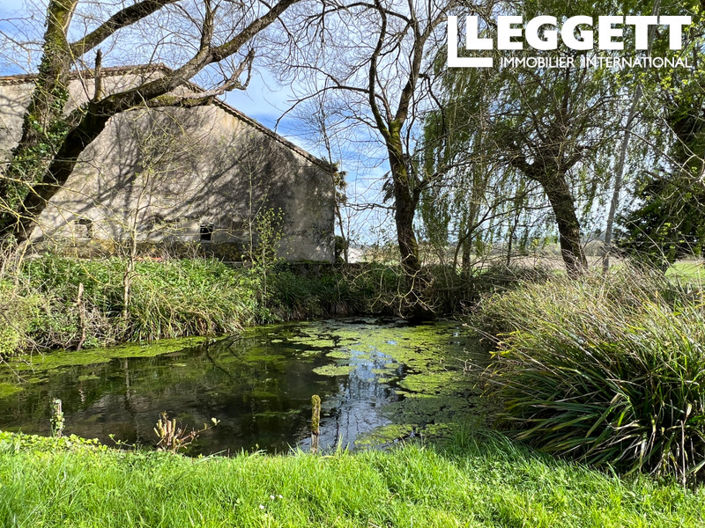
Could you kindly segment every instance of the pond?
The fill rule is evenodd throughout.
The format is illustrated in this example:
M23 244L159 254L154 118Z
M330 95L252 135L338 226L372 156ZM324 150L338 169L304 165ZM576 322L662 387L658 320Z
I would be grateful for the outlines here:
M318 393L322 400L320 448L384 446L407 437L445 435L455 422L482 419L484 405L475 382L486 357L475 338L456 322L437 322L414 325L400 320L359 318L266 326L247 330L240 335L211 340L197 339L159 342L152 345L76 352L58 352L11 363L0 368L0 429L49 435L49 406L53 397L63 400L66 432L112 444L116 440L130 444L155 445L156 437L153 428L162 411L195 429L216 417L221 423L202 434L189 450L189 454L230 454L245 450L286 451L293 447L308 449L310 440L311 396Z

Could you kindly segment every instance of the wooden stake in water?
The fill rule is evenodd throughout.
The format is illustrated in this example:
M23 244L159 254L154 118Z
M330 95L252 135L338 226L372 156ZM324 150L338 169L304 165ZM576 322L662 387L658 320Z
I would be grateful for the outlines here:
M311 434L311 453L315 454L318 450L319 444L321 398L317 395L312 395L312 411Z
M61 438L63 434L64 426L64 416L62 408L62 400L57 398L52 401L51 408L51 417L50 421L51 427L51 433L52 437L57 438Z

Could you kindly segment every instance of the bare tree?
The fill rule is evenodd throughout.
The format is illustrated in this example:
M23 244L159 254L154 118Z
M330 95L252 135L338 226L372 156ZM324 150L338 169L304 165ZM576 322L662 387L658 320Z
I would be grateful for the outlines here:
M120 247L126 261L123 277L123 318L127 320L133 281L135 277L139 243L141 238L148 238L155 228L163 230L165 226L160 225L160 219L153 213L155 197L166 195L165 189L173 185L186 166L198 155L194 149L189 148L187 127L169 114L162 119L145 119L143 113L136 113L126 127L130 136L130 145L136 159L136 166L128 169L132 169L129 183L132 199L127 206L120 211L122 217L113 220L121 226ZM174 231L172 226L168 231Z
M419 147L419 134L424 114L438 104L432 93L438 76L433 63L437 51L445 45L445 20L450 11L459 4L453 1L429 0L421 2L409 0L327 0L318 16L307 18L298 34L307 36L289 60L292 68L299 77L308 79L313 86L300 100L317 97L324 91L338 94L338 112L365 129L358 134L373 134L381 141L385 158L389 166L388 182L384 185L393 201L396 235L402 268L407 279L408 301L413 306L424 306L420 296L424 283L414 222L422 191L435 176L423 173L423 167L414 161Z
M624 126L624 134L620 145L618 157L616 161L612 194L608 211L606 223L604 244L605 250L603 261L603 273L608 273L610 266L610 256L613 249L612 244L615 218L619 205L621 192L623 187L626 162L632 131L639 109L640 102L643 94L643 87L639 82L633 90L631 98L631 102ZM655 0L652 9L652 15L658 15L660 8L660 0ZM649 32L648 47L650 52L651 43L654 36L654 27L650 27Z
M35 227L35 220L71 175L82 152L102 131L111 117L134 108L171 106L184 107L208 104L215 97L233 89L246 89L254 57L254 39L299 0L280 0L272 5L262 1L241 3L224 0L137 0L122 7L71 43L69 37L75 30L72 23L80 7L79 0L49 0L46 12L46 24L35 87L25 114L21 136L0 178L0 237L21 242L27 240ZM161 14L174 17L175 31L169 36L178 43L170 48L177 56L175 66L125 89L107 94L103 86L101 49L96 50L93 71L82 71L83 59L102 44L114 41L129 27L148 18L152 20ZM221 68L220 81L210 90L195 94L184 88L191 79L209 66ZM72 74L90 79L92 94L88 101L72 109L68 86ZM128 43L134 49L151 45L156 58L161 41L149 41L150 32L144 32L140 41ZM91 20L84 17L84 25L92 28ZM178 55L186 55L182 61Z
M310 134L312 141L322 144L325 154L324 158L335 170L331 172L332 183L335 190L335 222L339 230L339 234L336 239L336 258L342 258L345 263L349 263L350 223L350 210L346 207L348 198L346 193L347 185L345 178L347 174L342 168L344 162L341 150L341 143L348 143L352 138L345 138L345 133L340 128L341 123L334 121L329 114L327 94L322 94L301 107L296 117L301 121Z

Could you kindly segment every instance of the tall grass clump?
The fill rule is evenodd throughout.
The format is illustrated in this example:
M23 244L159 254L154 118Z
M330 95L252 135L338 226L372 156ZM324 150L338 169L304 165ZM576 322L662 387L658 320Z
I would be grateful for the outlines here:
M216 260L208 259L179 259L160 261L143 260L135 264L129 299L124 296L125 262L117 258L88 260L50 255L25 260L12 292L14 297L33 307L29 319L11 315L13 321L24 321L27 346L15 345L19 349L71 348L109 345L127 341L140 341L196 335L210 335L234 332L255 321L259 315L255 279Z
M12 355L19 350L26 348L30 345L32 328L44 300L41 296L34 293L26 295L21 292L21 286L14 282L0 278L0 358Z
M517 289L485 299L476 321L479 327L495 335L498 346L488 372L489 390L504 400L504 416L518 437L554 454L574 457L593 465L610 465L622 471L644 471L657 475L677 476L683 483L705 480L705 310L703 291L672 283L661 275L624 269L606 277L588 276L575 280L559 276L543 284L526 284Z

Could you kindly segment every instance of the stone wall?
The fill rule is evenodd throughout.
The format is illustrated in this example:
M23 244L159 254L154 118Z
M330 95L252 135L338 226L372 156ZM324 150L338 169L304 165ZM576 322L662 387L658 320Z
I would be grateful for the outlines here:
M277 217L282 237L279 254L290 260L332 261L334 254L334 187L329 166L226 104L218 103L194 108L136 109L112 118L99 138L88 147L67 184L53 199L39 219L33 238L38 242L82 244L92 241L110 241L123 246L134 238L141 244L193 243L205 246L223 245L230 248L230 258L237 258L257 244L257 228L264 216ZM22 116L33 86L30 78L0 78L0 155L5 157L20 137ZM132 74L114 70L108 72L104 81L106 91L116 91L129 86L149 75L159 74L158 70ZM72 101L82 101L91 96L92 82L76 78L70 85ZM187 90L199 90L194 85Z

